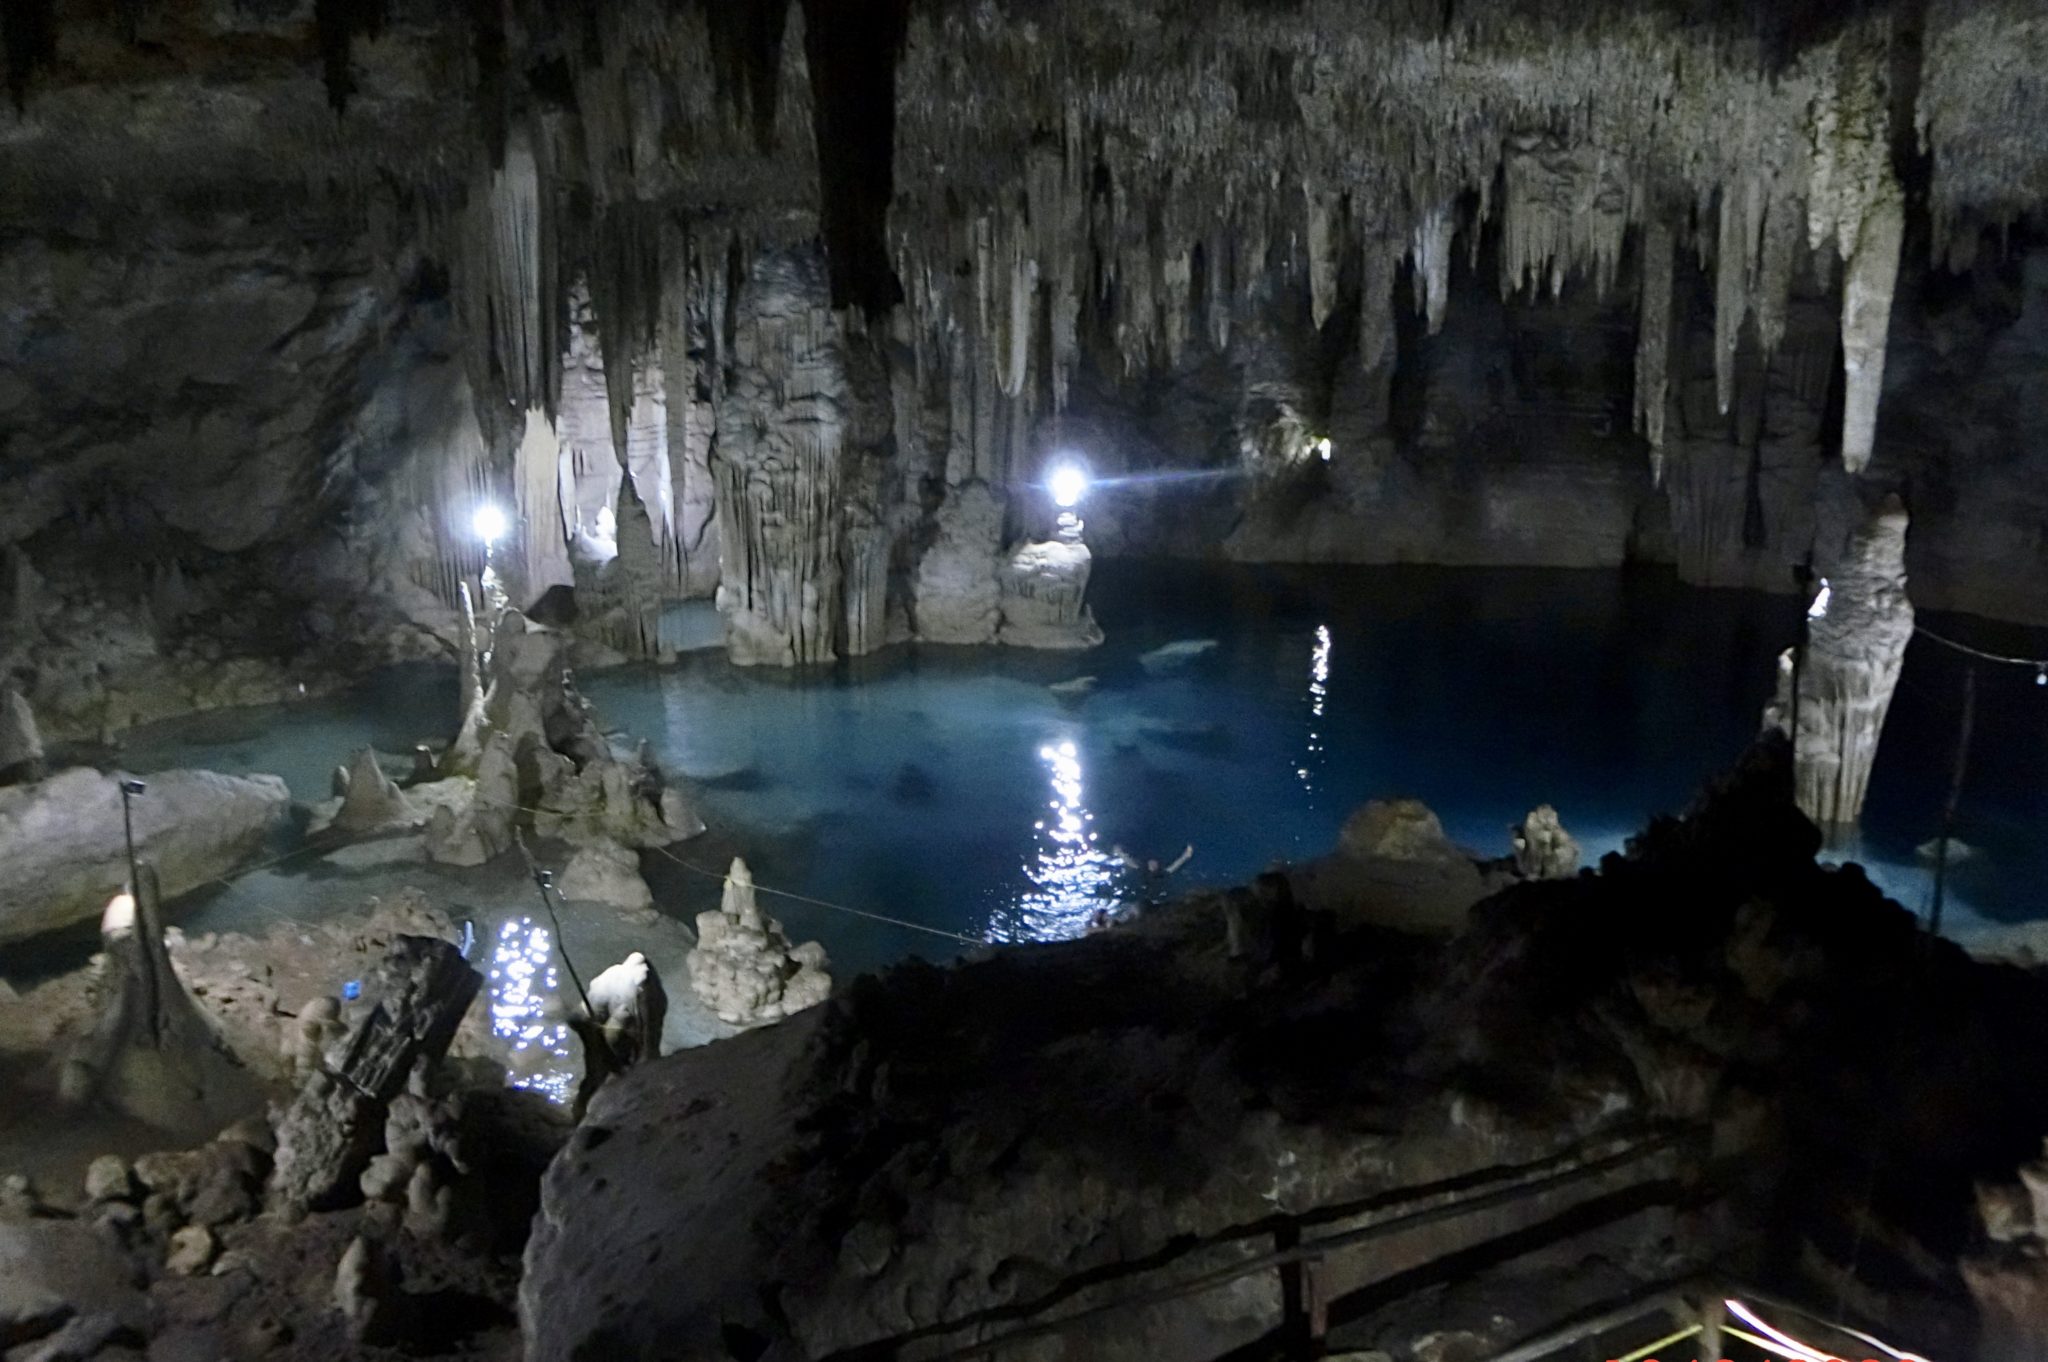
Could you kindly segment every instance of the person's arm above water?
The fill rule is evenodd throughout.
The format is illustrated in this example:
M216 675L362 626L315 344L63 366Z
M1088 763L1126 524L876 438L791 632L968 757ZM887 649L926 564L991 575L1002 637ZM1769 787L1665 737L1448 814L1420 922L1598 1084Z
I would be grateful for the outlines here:
M1175 873L1189 861L1193 854L1192 844L1188 844L1178 858L1165 867L1165 874Z
M1116 860L1129 869L1136 870L1142 868L1142 863L1118 844L1112 846L1110 854Z

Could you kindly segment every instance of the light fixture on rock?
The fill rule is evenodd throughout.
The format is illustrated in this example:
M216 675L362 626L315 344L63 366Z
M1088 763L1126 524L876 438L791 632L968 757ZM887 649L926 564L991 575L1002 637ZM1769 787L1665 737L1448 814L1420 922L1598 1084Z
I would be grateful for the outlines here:
M487 546L493 545L505 536L509 528L507 517L502 509L490 502L477 506L472 518L472 530Z
M1047 478L1046 487L1056 506L1065 509L1071 509L1081 501L1089 489L1090 479L1084 467L1077 462L1067 461L1054 465Z

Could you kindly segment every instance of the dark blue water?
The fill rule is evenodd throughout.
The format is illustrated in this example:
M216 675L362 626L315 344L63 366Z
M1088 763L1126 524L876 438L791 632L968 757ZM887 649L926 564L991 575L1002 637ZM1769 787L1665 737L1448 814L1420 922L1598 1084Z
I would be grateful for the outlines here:
M609 726L648 740L666 766L695 780L719 839L744 851L762 884L984 940L1066 935L1140 887L1109 848L1164 860L1195 847L1176 884L1239 882L1272 862L1323 854L1349 812L1365 800L1408 794L1429 803L1453 837L1482 854L1505 853L1508 827L1539 801L1553 803L1592 857L1615 848L1653 812L1676 810L1753 737L1780 650L1799 636L1800 604L1788 598L1686 589L1662 573L1319 568L1301 571L1114 563L1099 567L1091 598L1110 642L1086 654L918 647L807 674L734 668L719 653L585 677L582 684ZM2048 917L2036 888L2048 870L2048 691L2019 669L1985 670L1958 835L1979 850L1954 871L1951 924ZM284 773L303 799L324 795L328 770L365 739L394 750L453 728L453 679L443 671L408 671L336 701L187 722L153 733L137 758ZM1955 656L1916 640L1887 730L1860 845L1848 846L1908 907L1923 908L1929 876L1913 849L1935 834L1951 768L1962 672ZM916 953L944 958L956 943L773 895L763 901L799 936L823 939L842 973ZM715 896L715 882L656 861L650 876L668 908L693 913ZM1930 617L1945 632L2010 651L2048 652L2040 634ZM1216 641L1176 669L1148 670L1140 657L1171 642ZM1091 692L1062 697L1050 685L1093 676Z

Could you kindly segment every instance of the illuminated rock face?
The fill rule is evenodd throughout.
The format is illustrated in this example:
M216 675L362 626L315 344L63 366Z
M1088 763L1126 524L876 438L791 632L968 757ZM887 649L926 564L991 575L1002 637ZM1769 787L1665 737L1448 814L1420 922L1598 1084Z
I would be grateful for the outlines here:
M1848 827L1860 816L1885 718L1913 630L1914 609L1906 594L1905 551L1908 516L1896 497L1891 497L1853 539L1841 567L1826 582L1826 610L1808 621L1808 645L1797 669L1797 705L1790 701L1791 672L1781 673L1781 692L1769 711L1778 725L1790 733L1796 709L1795 770L1797 801L1803 812L1825 828Z
M111 896L128 878L121 797L114 778L93 769L68 769L38 783L0 788L0 863L8 867L9 889L0 899L0 943L97 917ZM231 869L261 846L267 831L287 811L291 799L282 779L266 775L238 777L203 771L168 771L150 775L146 794L133 800L133 816L137 856L157 866L165 898L175 897Z

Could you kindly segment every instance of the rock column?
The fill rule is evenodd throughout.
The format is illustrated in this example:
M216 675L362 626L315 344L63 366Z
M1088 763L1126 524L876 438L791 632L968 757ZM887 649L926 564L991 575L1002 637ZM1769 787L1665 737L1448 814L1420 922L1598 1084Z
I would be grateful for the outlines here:
M1914 611L1906 592L1904 553L1908 517L1897 497L1891 496L1854 538L1840 571L1823 585L1823 597L1809 621L1808 642L1796 674L1797 704L1792 703L1793 673L1781 670L1781 694L1768 712L1770 721L1788 733L1794 724L1796 799L1802 811L1825 829L1852 826L1860 816L1884 721L1914 626Z

